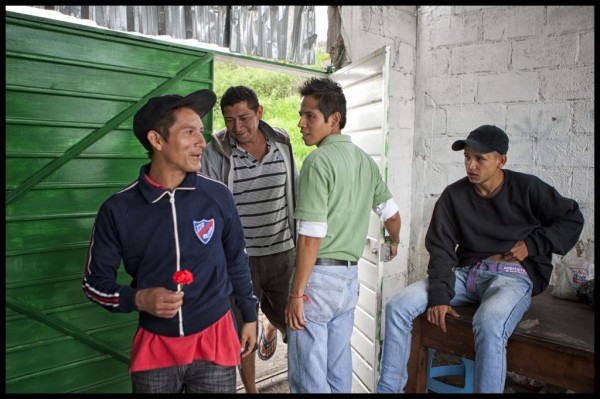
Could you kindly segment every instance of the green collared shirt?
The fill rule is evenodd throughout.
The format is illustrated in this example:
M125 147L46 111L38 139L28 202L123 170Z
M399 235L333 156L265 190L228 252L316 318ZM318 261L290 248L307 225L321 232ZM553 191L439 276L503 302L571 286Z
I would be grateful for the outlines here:
M297 207L294 216L298 220L327 223L327 234L321 241L318 256L336 259L356 261L362 256L372 208L390 199L392 195L383 179L375 162L369 155L352 142L350 136L339 134L332 134L323 139L319 147L307 156L300 171Z

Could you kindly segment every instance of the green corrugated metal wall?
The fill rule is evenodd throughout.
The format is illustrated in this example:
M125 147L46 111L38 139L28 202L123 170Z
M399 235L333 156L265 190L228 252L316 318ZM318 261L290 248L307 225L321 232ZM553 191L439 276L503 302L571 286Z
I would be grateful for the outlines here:
M6 41L6 123L5 130L6 152L6 319L6 393L18 393L131 392L131 384L127 371L130 347L137 323L137 314L119 315L110 313L88 301L81 289L87 247L96 212L106 198L136 178L141 164L148 161L145 152L131 131L132 116L149 97L169 93L186 94L195 90L213 87L213 53L98 28L7 12L5 21ZM204 119L207 137L212 133L212 113ZM127 284L128 276L123 272L118 279Z

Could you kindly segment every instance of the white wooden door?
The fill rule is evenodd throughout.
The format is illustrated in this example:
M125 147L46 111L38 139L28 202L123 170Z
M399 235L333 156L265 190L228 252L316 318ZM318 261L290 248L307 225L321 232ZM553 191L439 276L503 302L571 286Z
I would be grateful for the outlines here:
M387 182L387 152L389 97L390 47L386 46L340 70L329 76L342 85L347 102L347 122L342 134L350 135L353 142L366 151L377 163L383 177ZM353 384L352 389L354 393L365 393L374 392L378 373L380 345L379 340L381 325L382 298L381 293L383 270L383 258L384 228L376 214L372 212L362 257L359 262L360 293L355 315L355 320L352 338L353 374Z

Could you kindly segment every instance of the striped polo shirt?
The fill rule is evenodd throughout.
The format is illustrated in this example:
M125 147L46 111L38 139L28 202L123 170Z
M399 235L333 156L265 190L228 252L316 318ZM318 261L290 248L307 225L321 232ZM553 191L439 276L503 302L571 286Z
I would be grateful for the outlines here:
M234 139L230 138L232 150L233 182L233 194L244 230L247 245L246 249L249 256L263 256L285 251L294 248L293 239L288 220L288 207L286 203L286 170L283 158L276 145L267 139L268 152L261 162L236 144Z

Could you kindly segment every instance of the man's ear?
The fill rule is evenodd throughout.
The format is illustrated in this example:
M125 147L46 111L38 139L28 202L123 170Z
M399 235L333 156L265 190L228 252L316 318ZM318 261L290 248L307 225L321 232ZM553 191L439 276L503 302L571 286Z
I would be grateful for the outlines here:
M335 112L330 115L329 120L330 126L334 129L332 130L336 131L340 130L340 126L341 116L340 112Z
M498 167L500 169L505 166L505 165L507 161L507 155L505 154L501 154L499 158L499 162Z
M260 104L257 110L257 116L259 120L262 119L263 113L263 106L261 105Z
M158 132L154 130L150 130L147 134L147 138L150 143L154 148L154 149L160 151L162 148L162 144L163 146L164 139Z

